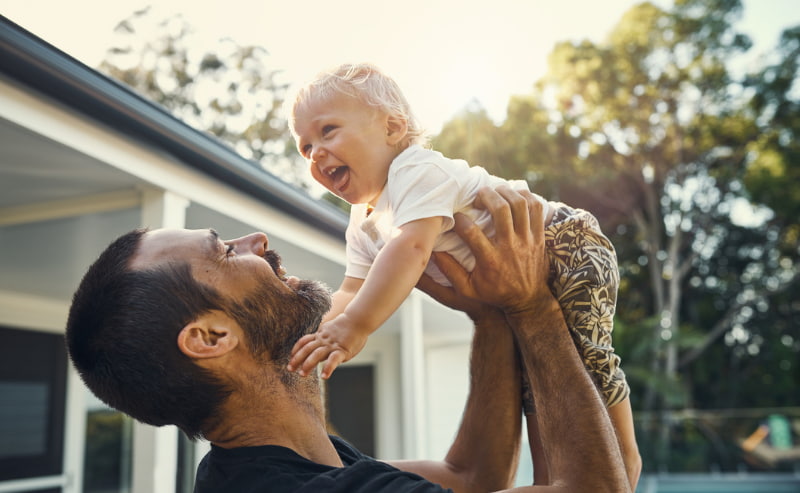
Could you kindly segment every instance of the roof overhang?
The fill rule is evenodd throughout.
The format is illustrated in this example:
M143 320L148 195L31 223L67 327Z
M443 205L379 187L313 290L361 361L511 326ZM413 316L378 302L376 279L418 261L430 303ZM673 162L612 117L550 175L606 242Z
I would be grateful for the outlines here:
M339 239L343 239L347 223L347 215L329 203L313 198L302 189L282 181L253 162L244 158L215 138L188 126L158 106L117 82L103 75L23 29L0 15L0 73L88 117L113 128L131 137L142 140L201 172L262 202Z

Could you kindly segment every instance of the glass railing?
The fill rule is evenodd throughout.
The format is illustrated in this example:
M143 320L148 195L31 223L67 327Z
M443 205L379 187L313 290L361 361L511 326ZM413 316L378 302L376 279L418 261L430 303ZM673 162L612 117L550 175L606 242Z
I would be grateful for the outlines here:
M800 408L710 410L683 410L658 413L634 413L637 438L643 462L643 469L636 493L800 493ZM531 484L532 470L527 444L523 444L516 484L520 486Z
M637 437L643 461L643 472L656 474L673 473L765 473L769 472L800 473L800 408L774 408L772 409L684 410L657 413L634 413Z

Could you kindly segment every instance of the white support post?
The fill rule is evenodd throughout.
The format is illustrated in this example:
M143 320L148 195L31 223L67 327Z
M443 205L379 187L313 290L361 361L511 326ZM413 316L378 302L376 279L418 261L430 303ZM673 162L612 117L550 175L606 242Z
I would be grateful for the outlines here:
M144 188L142 191L142 205L141 226L153 229L160 228L183 228L185 224L186 209L189 204L189 200L169 191L150 188Z
M85 446L85 434L87 417L86 410L86 403L87 391L81 381L75 368L70 364L67 369L67 383L65 446L63 469L66 475L66 483L63 489L63 493L79 493L83 491L84 454L71 452L77 450L83 450Z
M175 426L153 427L135 421L133 435L132 485L131 493L174 493L176 489L178 450L178 430ZM141 225L150 228L184 228L186 208L190 205L188 200L169 191L148 188L143 190Z
M422 299L419 293L413 291L401 307L401 358L404 458L409 459L419 459L424 458L426 449L424 398L425 393L424 366L423 309Z
M207 441L203 441L199 440L194 443L194 465L196 470L202 460L205 456L210 450L210 443Z
M133 455L132 493L175 493L176 488L178 441L178 430L175 426L155 427L135 422L133 436Z

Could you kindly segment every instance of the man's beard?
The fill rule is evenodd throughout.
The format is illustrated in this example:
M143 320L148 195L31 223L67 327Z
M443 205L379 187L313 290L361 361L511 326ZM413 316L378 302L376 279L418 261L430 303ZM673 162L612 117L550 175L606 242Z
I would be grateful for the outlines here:
M255 357L267 357L274 364L285 367L288 363L292 348L298 339L302 336L316 331L324 314L331 309L331 297L329 289L320 282L301 279L291 293L270 284L263 284L253 293L248 296L240 303L234 303L230 309L231 315L245 332L250 347ZM264 256L277 272L280 260L274 252L270 251Z

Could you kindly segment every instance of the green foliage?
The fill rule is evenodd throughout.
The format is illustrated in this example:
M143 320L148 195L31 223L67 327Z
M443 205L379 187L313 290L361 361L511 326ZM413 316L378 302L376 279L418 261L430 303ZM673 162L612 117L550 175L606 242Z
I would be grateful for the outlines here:
M739 0L678 0L669 11L646 2L629 9L604 43L564 41L555 45L549 59L549 71L528 94L510 99L505 122L492 126L480 109L467 111L447 124L433 144L447 154L463 156L479 142L479 162L503 177L527 178L536 192L593 211L617 248L621 274L614 341L633 389L634 410L658 413L689 406L704 409L799 405L796 382L800 380L800 303L800 252L798 248L800 204L800 120L800 27L785 31L780 45L761 71L739 81L728 69L728 61L751 47L751 41L732 27L743 11ZM664 453L670 433L684 433L669 423L666 429L644 429L645 440L654 440L644 468L684 467ZM697 432L688 429L681 439L687 453L735 455L718 445L704 450Z
M154 19L149 7L135 13L117 26L118 45L109 50L99 69L136 90L152 101L161 105L182 121L198 129L206 131L232 147L240 154L259 163L269 171L288 182L307 188L309 178L299 155L295 150L286 120L281 114L288 85L280 81L280 71L270 68L269 54L261 47L240 45L231 39L222 39L210 45L203 43L182 16L177 15L161 20Z
M329 192L326 192L322 195L321 200L332 204L343 211L349 214L351 205L339 197Z
M504 143L496 126L489 116L485 109L476 102L463 110L457 117L446 123L440 134L432 139L433 148L452 158L464 159L472 164L477 164L496 173L512 171L501 169Z
M798 83L800 64L800 25L783 33L779 47L780 57L776 63L767 67L760 73L749 77L747 83L755 92L751 104L759 129L759 135L748 147L752 157L744 182L754 199L770 207L782 220L791 221L800 216L800 188L781 185L788 183L800 183L800 100ZM792 235L796 245L797 235L796 228Z

